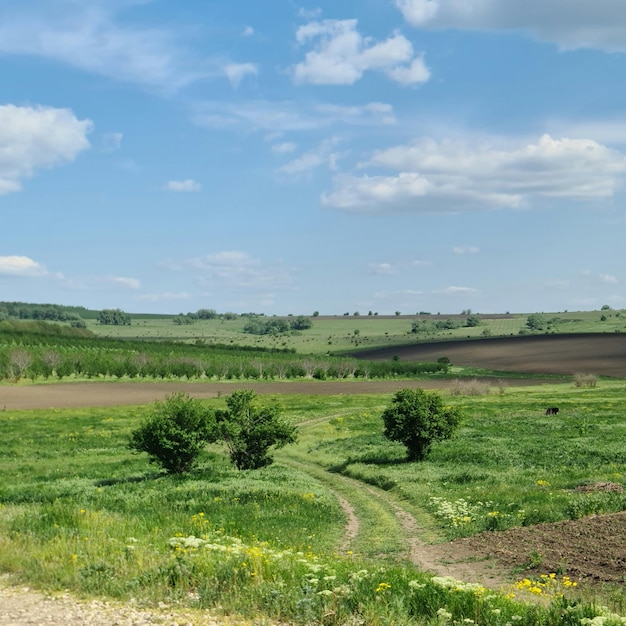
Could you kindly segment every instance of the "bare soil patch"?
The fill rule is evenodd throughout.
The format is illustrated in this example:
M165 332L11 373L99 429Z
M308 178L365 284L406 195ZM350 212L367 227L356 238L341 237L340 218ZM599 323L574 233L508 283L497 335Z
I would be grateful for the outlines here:
M116 406L149 404L177 392L184 392L196 398L211 398L230 394L237 389L251 389L260 395L298 394L309 395L391 394L402 388L413 388L446 389L454 383L449 380L391 380L369 381L311 381L292 382L262 382L258 383L236 382L94 382L77 382L56 384L0 385L0 410L14 410ZM545 381L526 379L507 380L505 386L522 386L535 385ZM495 385L494 379L485 379L485 383Z
M522 575L549 573L565 573L573 579L587 584L608 583L626 583L626 511L620 513L590 516L576 521L566 521L495 532L488 532L452 542L441 547L452 554L463 555L467 558L491 558L503 568L517 571Z

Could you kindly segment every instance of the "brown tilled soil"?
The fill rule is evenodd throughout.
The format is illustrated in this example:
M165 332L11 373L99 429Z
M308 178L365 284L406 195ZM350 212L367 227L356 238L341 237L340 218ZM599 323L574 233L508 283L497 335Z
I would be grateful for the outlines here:
M501 371L569 375L579 372L605 376L626 377L626 333L601 334L553 335L510 337L462 341L445 341L434 343L417 343L409 345L368 350L355 354L359 359L388 360L396 356L401 360L434 361L442 357L448 357L454 365L491 369Z

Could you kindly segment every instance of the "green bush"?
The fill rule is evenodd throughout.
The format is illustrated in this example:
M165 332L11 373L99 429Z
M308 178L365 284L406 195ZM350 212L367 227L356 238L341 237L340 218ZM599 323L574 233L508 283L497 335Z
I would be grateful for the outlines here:
M132 432L129 444L129 448L138 452L147 452L151 462L159 465L169 473L186 473L195 466L199 455L207 443L214 441L216 432L214 414L199 401L179 392L168 397L162 402L156 402L148 416L144 420L138 429Z
M434 442L450 438L460 422L461 414L459 409L451 406L445 406L440 395L434 392L428 392L421 389L401 389L394 395L391 405L385 409L382 415L384 426L384 434L388 439L403 443L407 448L407 456L410 461L419 461L426 458Z
M277 406L258 407L253 402L256 395L252 390L238 390L226 399L228 409L216 412L217 431L220 440L225 442L228 448L231 461L239 469L257 469L271 464L273 460L269 453L271 448L277 449L296 441L296 429L283 419Z

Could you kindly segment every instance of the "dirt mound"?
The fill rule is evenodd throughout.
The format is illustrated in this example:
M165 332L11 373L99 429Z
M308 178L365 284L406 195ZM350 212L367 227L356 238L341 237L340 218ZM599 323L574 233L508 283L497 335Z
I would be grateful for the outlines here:
M486 532L446 544L445 551L455 555L457 559L463 556L469 559L491 558L504 568L519 571L520 576L553 573L565 574L574 580L589 583L624 583L626 579L626 511L614 514L596 515L578 520L491 532Z

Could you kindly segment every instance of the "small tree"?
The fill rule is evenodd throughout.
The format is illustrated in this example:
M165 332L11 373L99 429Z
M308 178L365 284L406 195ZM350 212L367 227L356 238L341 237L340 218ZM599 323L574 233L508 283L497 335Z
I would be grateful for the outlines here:
M532 331L538 331L543 330L545 324L545 320L543 316L537 313L533 313L528 316L526 322L526 327Z
M24 375L33 362L33 359L30 353L23 349L16 349L11 352L9 356L9 364L10 370L16 382L20 380Z
M391 405L386 408L382 415L384 426L384 436L391 440L403 443L407 448L407 458L411 461L419 461L425 459L429 452L433 443L450 438L460 423L461 413L459 409L445 405L440 395L434 392L428 392L421 389L401 389L394 395Z
M476 327L480 325L481 323L481 317L475 314L469 314L466 320L466 326L469 327Z
M272 448L277 449L296 441L296 429L282 418L278 406L259 407L254 404L255 392L250 390L238 390L226 399L228 409L216 412L217 431L219 439L225 442L229 451L230 459L239 470L260 468L271 464L273 460L269 453Z
M155 403L150 412L138 429L131 433L129 448L135 451L148 453L150 462L159 465L169 473L182 473L190 471L196 464L199 455L207 443L215 441L215 423L213 413L198 400L194 399L183 393L178 393L167 397L165 401Z

